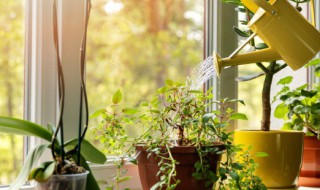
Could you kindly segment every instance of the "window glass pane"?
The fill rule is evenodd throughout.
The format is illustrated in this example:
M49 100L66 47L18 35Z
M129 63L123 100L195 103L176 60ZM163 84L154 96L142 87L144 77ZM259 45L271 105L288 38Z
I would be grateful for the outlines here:
M23 96L24 62L23 58L24 52L24 0L7 0L5 1L0 1L0 40L1 38L0 48L0 115L14 117L23 118ZM21 167L23 158L23 137L10 135L0 134L0 185L3 185L11 183L17 175Z
M244 120L238 121L238 128L243 129L260 129L261 122L262 116L262 88L264 80L264 76L251 80L247 81L238 83L238 98L244 100L246 106L239 106L239 112L245 113L249 120ZM263 72L256 64L246 64L238 66L238 76L247 76ZM247 20L247 15L244 13L239 11L238 14L239 21L238 26L241 30L248 31L249 29L247 25L241 23L241 21ZM239 37L239 46L248 38ZM251 46L247 45L242 51L250 51ZM256 37L255 39L256 43L263 43L260 39Z
M87 88L89 100L90 112L91 114L95 111L111 104L111 98L113 94L117 89L121 89L123 94L123 100L127 106L136 106L142 101L147 100L156 89L164 84L165 79L169 79L184 81L195 66L202 60L203 50L203 0L172 0L168 1L158 0L147 0L143 1L139 0L103 0L93 2L88 32L87 77ZM91 126L96 125L95 121L91 120Z

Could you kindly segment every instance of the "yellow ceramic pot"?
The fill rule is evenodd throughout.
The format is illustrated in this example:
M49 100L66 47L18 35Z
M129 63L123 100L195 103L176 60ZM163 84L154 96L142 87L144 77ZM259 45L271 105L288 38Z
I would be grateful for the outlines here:
M259 164L256 173L263 181L266 186L270 189L295 189L300 171L302 158L303 146L303 140L304 136L303 132L285 131L236 131L234 136L234 140L235 144L242 144L246 146L252 146L251 154L254 155L258 152L264 152L270 155L266 157L258 157L254 156L255 162Z

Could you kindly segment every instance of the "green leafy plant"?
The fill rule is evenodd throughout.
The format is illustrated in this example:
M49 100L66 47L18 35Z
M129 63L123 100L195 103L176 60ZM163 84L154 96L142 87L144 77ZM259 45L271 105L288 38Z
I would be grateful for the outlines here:
M116 92L113 97L113 103L109 108L97 111L93 116L102 116L101 124L95 128L98 137L106 146L105 152L110 153L112 152L121 157L117 163L118 169L118 174L124 174L119 170L127 160L136 162L128 157L135 158L135 146L141 146L146 149L148 153L148 157L155 156L158 161L159 170L158 175L160 180L151 189L174 189L182 182L176 178L177 175L176 166L180 164L174 159L172 151L173 147L188 146L194 147L197 151L199 159L195 164L195 170L193 177L200 180L205 180L208 187L216 187L228 189L231 184L236 184L236 188L240 189L244 188L242 180L250 176L254 176L253 172L245 172L240 175L242 169L248 166L252 160L236 161L237 153L243 150L238 146L233 145L231 135L233 133L227 132L228 125L231 120L243 119L247 119L245 115L240 113L235 113L230 107L231 104L238 103L244 104L243 101L232 99L224 99L220 101L208 101L212 99L210 91L204 92L197 90L191 90L183 83L167 80L165 86L159 88L151 101L141 103L139 109L127 108L122 108L120 103L122 95L120 91ZM225 152L227 159L221 163L218 171L213 170L208 159L208 155L213 154L224 154ZM128 131L141 128L143 132L139 135L133 136L128 135ZM129 177L117 175L115 182L110 188L118 189L119 178L120 179ZM220 108L209 113L206 109L214 104ZM257 180L251 183L256 187L264 187L261 181Z
M289 85L291 84L292 80L292 76L288 76L279 80L278 85L282 85L282 88L274 99L279 99L281 103L277 105L274 114L275 118L283 119L285 122L282 129L287 130L303 130L305 127L307 130L307 134L311 134L319 136L320 130L320 85L317 81L312 87L306 84L301 86L297 88L291 89ZM315 66L315 74L319 79L320 75L320 59L314 59L306 65L307 67L311 66Z
M0 132L4 133L38 137L42 139L47 143L40 144L31 150L25 160L25 163L18 176L15 181L10 187L10 189L19 189L19 187L25 183L27 179L34 179L40 182L46 181L52 174L56 173L59 169L57 168L59 161L60 163L62 149L61 148L61 143L58 139L54 143L54 150L57 160L42 163L36 169L35 166L46 149L51 149L52 145L51 141L54 131L52 125L48 125L47 129L43 126L24 120L6 117L0 117ZM86 140L82 140L81 157L81 161L80 166L89 171L90 169L86 161L89 161L95 163L104 163L106 159L105 155L98 150ZM66 172L73 169L82 170L82 168L77 167L73 167L75 162L77 161L77 148L78 139L76 138L71 140L64 143L65 151L65 156L69 161L66 162L64 166L67 170L63 170ZM87 185L88 189L99 189L99 188L91 172L90 172L88 178ZM79 171L75 171L72 173L79 173Z

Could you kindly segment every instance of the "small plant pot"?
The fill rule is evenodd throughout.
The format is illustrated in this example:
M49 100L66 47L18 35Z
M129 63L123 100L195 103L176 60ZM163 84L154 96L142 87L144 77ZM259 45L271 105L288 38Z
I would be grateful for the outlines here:
M305 136L304 139L304 144L303 161L300 175L298 184L301 186L314 187L320 187L320 140L316 139L318 138L314 136Z
M39 190L85 190L86 188L86 186L87 176L89 172L87 171L84 173L77 174L57 175L52 175L50 179L46 182L42 182L38 183L37 188Z
M196 148L191 146L181 146L179 147L175 147L171 149L172 155L173 157L179 164L176 165L176 169L177 173L176 179L179 179L181 181L174 190L197 190L195 189L207 190L212 189L212 185L209 187L205 187L205 180L196 180L192 175L195 171L194 165L199 159L199 157ZM148 156L149 152L142 146L137 146L136 148L140 153L137 159L138 161L138 167L140 178L141 183L144 190L150 190L150 188L160 180L158 174L159 168L158 164L159 160L155 154L151 154L151 156ZM209 160L210 158L211 171L217 171L221 160L222 154L211 154ZM224 145L218 145L219 148L224 149Z

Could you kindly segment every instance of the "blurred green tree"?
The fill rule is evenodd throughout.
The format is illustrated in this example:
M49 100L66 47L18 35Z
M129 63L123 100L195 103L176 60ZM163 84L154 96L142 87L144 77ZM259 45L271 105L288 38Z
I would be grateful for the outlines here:
M20 0L7 0L5 1L0 1L0 40L1 38L0 48L0 115L11 116L22 118L23 116L23 96L24 58L24 1ZM0 134L0 185L4 185L10 183L18 173L22 164L23 154L23 137L18 136Z
M89 101L89 108L91 113L109 104L113 94L117 89L121 89L124 95L124 102L129 106L135 106L148 97L159 87L163 86L165 79L171 79L185 81L192 70L203 58L203 14L204 6L202 0L125 0L101 0L99 1L93 1L93 7L89 23L87 55L87 86ZM91 126L95 125L96 121L91 121Z

